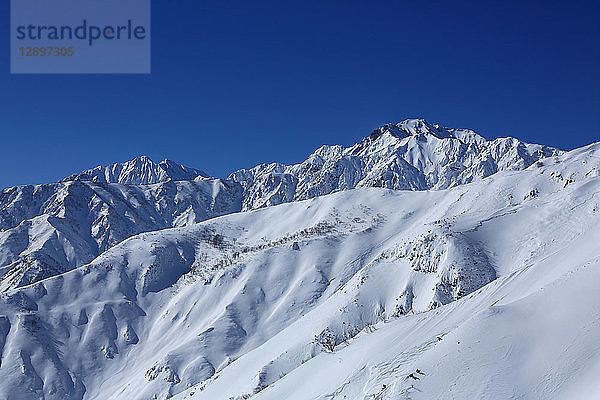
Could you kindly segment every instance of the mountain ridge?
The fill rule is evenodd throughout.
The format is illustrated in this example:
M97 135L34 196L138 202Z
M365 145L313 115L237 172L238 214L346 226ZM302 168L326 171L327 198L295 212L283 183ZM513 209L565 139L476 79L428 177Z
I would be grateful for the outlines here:
M421 119L409 119L396 124L387 124L375 130L361 141L349 147L338 145L320 147L301 163L290 165L271 163L236 171L225 179L212 178L202 171L167 160L157 163L145 155L126 162L96 167L66 178L57 183L8 188L0 192L0 292L63 273L91 261L103 252L127 238L143 232L193 224L217 216L311 198L355 188L378 187L397 190L439 190L460 185L484 178L503 170L523 170L542 158L564 154L559 150L540 145L527 144L513 138L503 138L490 141L470 130L445 128Z
M244 210L258 208L296 200L301 200L342 190L363 187L381 187L399 190L419 190L442 189L466 183L489 176L501 170L526 168L540 159L563 154L564 152L544 145L528 144L511 137L488 140L470 130L444 128L439 125L432 125L421 119L411 119L395 124L387 124L375 130L361 141L349 147L323 145L301 163L292 165L278 163L262 164L250 169L242 169L231 174L228 179L241 183L245 191Z
M160 183L172 180L176 181L189 180L193 180L197 178L209 178L208 174L202 171L182 165L168 159L156 163L147 156L142 155L131 160L124 162L95 167L82 172L78 174L74 174L61 180L63 182L76 180L89 181L100 183L110 183L144 185Z

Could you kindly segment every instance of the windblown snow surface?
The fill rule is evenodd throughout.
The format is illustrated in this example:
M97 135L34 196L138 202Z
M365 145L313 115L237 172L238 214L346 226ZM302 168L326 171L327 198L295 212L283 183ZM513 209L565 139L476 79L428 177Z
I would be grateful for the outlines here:
M600 143L538 161L521 171L505 170L481 180L442 190L400 191L381 188L359 188L285 204L217 217L193 225L138 234L103 252L88 265L0 294L0 399L319 399L600 399L600 219Z

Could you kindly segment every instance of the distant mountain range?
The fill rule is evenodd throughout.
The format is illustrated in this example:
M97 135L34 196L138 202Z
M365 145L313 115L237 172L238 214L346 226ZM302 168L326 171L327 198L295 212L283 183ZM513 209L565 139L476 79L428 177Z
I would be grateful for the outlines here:
M99 166L85 171L81 173L72 175L62 180L63 182L79 180L84 181L90 181L96 183L115 183L127 185L145 185L166 182L172 180L176 181L193 180L199 178L210 178L207 174L199 170L181 165L169 160L164 160L160 163L156 163L146 156L141 156L130 161L122 163L117 163L106 166Z
M436 124L430 124L421 119L411 119L395 124L388 124L375 130L360 142L348 148L341 146L322 146L301 163L289 166L277 163L260 165L248 170L239 170L227 178L239 183L244 187L244 211L291 201L307 199L343 190L366 187L379 187L400 190L417 190L444 189L481 179L503 170L523 170L540 159L563 153L558 150L547 146L525 143L513 138L502 138L490 141L470 130L444 128Z

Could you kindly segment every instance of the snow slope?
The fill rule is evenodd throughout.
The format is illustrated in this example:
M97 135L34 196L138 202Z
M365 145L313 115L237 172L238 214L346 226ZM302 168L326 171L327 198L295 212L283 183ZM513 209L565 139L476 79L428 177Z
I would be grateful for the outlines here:
M271 399L592 398L600 393L596 377L600 371L600 297L594 287L600 276L599 224L600 220L600 143L545 159L522 170L504 170L484 179L443 190L410 192L377 188L349 190L304 201L222 216L184 227L139 234L108 249L90 263L73 270L0 295L0 397L60 399L147 399L151 398L204 399Z

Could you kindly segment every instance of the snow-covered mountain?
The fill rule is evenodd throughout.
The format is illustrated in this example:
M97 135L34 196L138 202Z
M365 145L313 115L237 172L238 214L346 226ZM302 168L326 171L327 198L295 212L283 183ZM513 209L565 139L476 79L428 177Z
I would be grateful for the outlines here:
M288 166L277 163L260 165L248 170L239 170L228 178L244 186L244 210L279 204L290 201L307 199L343 190L366 187L379 187L404 190L444 189L481 179L503 170L520 170L528 167L537 160L562 153L548 146L528 144L513 138L502 138L490 141L470 130L444 128L421 119L411 119L395 124L389 124L375 130L362 141L348 148L341 146L322 146L305 161L299 164Z
M189 181L169 181L151 185L123 185L77 180L45 185L13 187L0 192L0 291L29 284L51 276L60 274L90 262L98 255L127 238L142 232L192 224L217 216L239 211L242 203L242 190L236 183L215 179L202 179Z
M80 268L0 294L0 398L37 399L356 399L443 399L557 398L584 399L600 397L600 296L595 288L600 278L600 143L567 153L557 154L527 166L536 154L526 145L516 146L515 154L525 160L520 167L508 150L493 162L501 171L484 179L473 172L472 182L440 190L400 191L383 188L360 188L256 210L225 215L187 226L139 234L119 243ZM435 186L441 181L423 162L421 173ZM136 186L107 185L115 190L141 190Z
M503 170L522 170L542 158L562 153L546 146L526 144L510 137L489 141L469 130L443 128L420 120L406 120L396 125L388 124L374 131L362 141L348 148L340 146L323 146L302 163L296 165L266 164L233 173L227 180L215 179L200 171L168 160L157 163L144 156L122 163L99 167L73 175L55 184L9 188L0 192L0 291L25 285L68 271L91 261L98 255L127 238L139 233L196 223L220 215L305 199L349 189L367 187L418 190L447 188L477 180Z
M143 185L165 182L172 180L176 181L193 180L197 178L208 178L207 174L199 170L181 165L169 160L164 160L159 163L156 163L146 156L140 156L130 161L122 163L117 163L105 166L98 166L94 168L66 178L62 181L72 181L76 180L89 181L100 183L111 183Z

